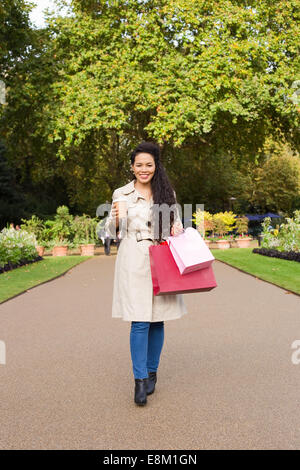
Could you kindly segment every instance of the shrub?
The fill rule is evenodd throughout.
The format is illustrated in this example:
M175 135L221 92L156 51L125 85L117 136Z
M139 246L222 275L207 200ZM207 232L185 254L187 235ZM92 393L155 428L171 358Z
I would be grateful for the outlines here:
M58 207L54 220L46 220L45 223L46 229L44 233L45 237L50 240L47 244L48 246L61 245L61 246L71 244L71 238L72 230L73 216L69 212L68 207L63 205Z
M300 252L300 210L294 210L294 218L287 218L287 223L281 224L278 236L281 242L281 247L283 251L293 251Z
M242 217L240 217L236 218L236 229L237 233L242 235L242 236L246 233L247 235L248 229L248 218L244 216Z
M207 211L202 211L201 209L197 209L197 211L193 214L194 218L192 218L192 222L196 223L197 229L201 234L201 236L203 231L202 229L202 225L204 225L204 235L203 237L204 239L208 231L213 231L215 227L213 217L214 216Z
M21 223L21 229L23 229L29 233L33 233L35 236L37 240L38 245L43 245L44 241L43 234L44 236L44 231L45 229L43 221L36 216L37 215L31 215L33 216L29 219L21 219L23 223L22 225Z
M235 216L237 215L232 212L233 211L226 211L222 213L221 212L225 226L226 232L231 231L236 228L235 222L236 222Z
M92 244L96 243L97 235L96 231L97 225L97 219L89 216L89 215L84 214L81 216L75 216L72 225L72 232L74 235L74 245L77 246L81 244L88 244L92 243Z
M226 231L226 227L222 216L222 213L218 213L213 215L214 225L216 233L217 233L222 236L223 236Z
M36 249L37 241L35 235L26 231L21 229L17 230L14 228L4 228L0 233L0 267L4 267L7 263L17 263L21 260L32 260L37 257L37 253Z
M270 217L266 217L262 223L263 230L262 233L263 239L261 244L262 248L274 248L280 251L284 251L288 252L291 251L300 252L300 210L294 210L294 218L287 218L287 223L284 223L275 229L269 227L271 221Z

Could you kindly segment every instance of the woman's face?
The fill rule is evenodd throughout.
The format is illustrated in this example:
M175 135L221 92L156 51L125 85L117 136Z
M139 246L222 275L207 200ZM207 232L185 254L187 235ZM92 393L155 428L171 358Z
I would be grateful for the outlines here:
M140 153L135 156L135 160L133 165L131 165L133 171L136 177L139 182L144 183L150 182L154 174L155 170L155 163L154 158L151 154L147 153Z

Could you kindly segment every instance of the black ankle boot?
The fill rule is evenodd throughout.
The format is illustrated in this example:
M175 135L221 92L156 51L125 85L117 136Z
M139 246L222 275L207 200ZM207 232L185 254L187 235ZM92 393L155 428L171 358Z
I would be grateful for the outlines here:
M148 378L145 378L141 379L135 379L135 395L134 400L136 404L141 405L145 405L147 402L147 386Z
M148 376L147 391L147 395L151 394L153 393L155 389L155 385L157 381L157 373L155 372L149 372Z

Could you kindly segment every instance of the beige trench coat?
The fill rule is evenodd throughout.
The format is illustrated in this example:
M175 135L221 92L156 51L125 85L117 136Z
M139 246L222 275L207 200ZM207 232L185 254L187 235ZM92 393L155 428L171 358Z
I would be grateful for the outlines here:
M115 190L112 196L112 202L121 196L127 199L128 214L126 236L121 239L115 263L113 290L112 313L112 318L121 318L125 321L142 321L153 322L177 319L183 316L187 311L182 294L173 294L154 297L149 256L149 246L158 243L153 238L153 228L146 223L150 220L150 208L153 203L152 197L148 202L136 189L133 181ZM106 220L105 227L111 238L116 238L116 229L114 219L110 213ZM176 220L181 221L177 210ZM144 239L151 236L152 240Z

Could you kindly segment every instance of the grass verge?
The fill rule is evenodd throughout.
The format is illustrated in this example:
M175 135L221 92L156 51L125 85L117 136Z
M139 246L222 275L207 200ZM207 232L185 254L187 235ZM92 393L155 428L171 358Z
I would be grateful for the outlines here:
M33 287L57 277L63 274L76 265L92 257L90 256L71 256L55 257L45 257L43 260L17 268L13 270L0 274L0 303L1 303Z
M232 248L225 250L211 249L212 254L214 255L215 259L222 261L243 271L295 293L300 294L300 263L298 262L268 257L252 252L252 248Z

